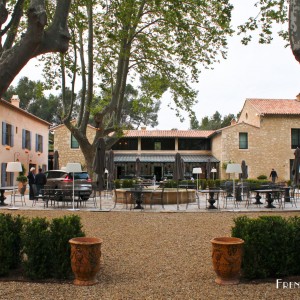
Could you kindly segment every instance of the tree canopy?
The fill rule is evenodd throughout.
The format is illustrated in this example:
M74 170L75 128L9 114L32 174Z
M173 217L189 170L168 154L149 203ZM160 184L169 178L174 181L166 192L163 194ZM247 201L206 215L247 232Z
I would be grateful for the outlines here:
M191 119L190 122L190 127L191 129L208 130L216 130L230 125L232 120L237 118L234 114L230 114L226 115L223 118L222 115L217 111L212 115L214 116L210 117L206 116L202 119L200 125L197 119Z
M192 107L196 100L196 92L191 86L191 82L197 82L199 73L203 68L207 68L220 59L226 57L227 45L227 37L233 33L230 24L232 7L228 0L219 1L213 0L209 1L193 0L188 2L169 0L160 1L154 0L148 1L140 0L106 1L77 1L72 3L69 19L71 31L70 49L66 55L48 55L42 58L46 65L45 71L47 75L48 84L62 89L64 123L69 129L77 140L86 159L88 169L91 168L92 158L97 140L101 137L105 137L106 147L110 147L120 135L120 130L127 128L134 119L124 117L123 111L126 111L126 90L130 83L139 91L135 101L131 102L131 109L145 110L158 104L163 93L168 90L179 109L188 110L190 117L194 114ZM71 122L72 105L67 107L64 92L66 86L70 86L71 91L75 90L76 85L81 87L79 115L75 124ZM90 143L86 136L86 127L92 115L97 130L94 142ZM75 101L74 97L71 102Z

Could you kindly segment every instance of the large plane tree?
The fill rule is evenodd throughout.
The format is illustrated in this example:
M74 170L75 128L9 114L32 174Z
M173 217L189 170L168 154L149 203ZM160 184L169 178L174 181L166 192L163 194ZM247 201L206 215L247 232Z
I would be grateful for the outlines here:
M54 52L65 53L68 49L70 36L68 30L67 21L71 0L56 1L56 5L52 3L54 7L52 11L53 15L49 15L46 10L46 5L48 1L42 0L0 0L0 98L10 85L10 84L23 67L33 58L45 53ZM26 17L24 20L24 14Z
M56 84L64 90L68 83L72 90L79 87L81 91L79 99L73 99L73 103L79 101L81 108L75 124L71 117L72 106L65 105L64 118L64 123L77 140L84 155L88 171L91 171L96 144L99 138L104 137L108 149L127 127L126 119L123 114L126 87L129 83L134 85L140 91L136 102L136 108L142 110L158 101L167 89L179 110L184 109L193 115L192 107L196 100L196 92L191 86L191 82L197 82L199 73L203 68L207 68L226 55L227 45L227 38L232 32L230 25L232 7L229 0L212 0L208 1L196 0L187 1L175 0L139 0L105 1L77 1L72 4L69 20L71 34L70 49L66 55L49 56L45 59L48 82L52 87ZM91 143L87 138L86 133L87 125L92 115L97 129L95 138Z

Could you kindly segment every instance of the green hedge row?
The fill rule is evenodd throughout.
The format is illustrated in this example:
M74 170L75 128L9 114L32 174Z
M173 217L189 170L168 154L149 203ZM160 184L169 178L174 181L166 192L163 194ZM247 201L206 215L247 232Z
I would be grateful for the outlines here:
M190 185L194 184L195 186L199 186L200 189L205 189L208 187L216 187L218 188L223 186L224 185L226 181L231 181L233 180L215 179L216 180L211 179L205 180L207 179L199 179L199 184L197 184L198 180L182 180L178 182L180 185L185 184L190 184ZM122 180L118 179L114 181L116 189L117 188L130 188L134 186L138 181L135 179L126 179ZM250 186L250 189L256 189L260 187L261 185L270 184L271 182L267 180L249 179L243 181L246 183ZM164 182L164 184L166 188L176 188L177 186L177 181L173 180L168 180ZM239 182L239 180L235 180L235 182Z
M74 237L85 236L82 227L80 217L75 215L56 218L50 221L45 218L36 218L30 219L18 216L14 217L8 214L0 214L0 276L9 274L10 270L20 268L23 272L25 277L32 279L54 278L58 279L69 278L72 274L70 258L70 248L69 239Z
M244 254L242 264L243 276L248 279L261 278L277 278L280 276L285 276L300 275L300 257L299 253L300 239L300 217L283 218L279 216L264 216L254 219L244 216L234 219L235 225L232 229L232 236L240 238L245 241L244 248Z

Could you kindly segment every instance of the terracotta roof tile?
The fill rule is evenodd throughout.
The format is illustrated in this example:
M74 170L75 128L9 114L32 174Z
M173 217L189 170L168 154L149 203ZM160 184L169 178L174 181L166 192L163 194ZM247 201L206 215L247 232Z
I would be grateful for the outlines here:
M251 103L251 104L259 113L264 114L283 114L296 115L300 114L300 102L294 99L295 100L287 99L246 99L246 102Z
M129 131L124 131L124 135L127 137L177 137L196 138L206 138L208 137L216 131L213 130L127 130Z

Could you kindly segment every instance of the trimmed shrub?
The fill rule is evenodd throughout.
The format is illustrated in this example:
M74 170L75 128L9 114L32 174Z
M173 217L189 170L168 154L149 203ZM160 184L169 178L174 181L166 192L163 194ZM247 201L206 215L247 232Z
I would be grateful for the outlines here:
M71 249L69 242L70 238L86 236L82 230L82 225L80 221L80 217L76 215L66 216L62 218L57 218L53 219L50 228L51 233L52 255L52 277L59 279L69 278L72 274L70 257Z
M256 219L251 219L245 216L234 219L235 227L232 228L232 236L240 238L244 240L244 254L242 264L242 268L244 277L251 279L283 276L300 274L298 266L294 266L299 258L296 258L299 246L300 235L297 231L300 227L300 219L296 218L292 220L287 220L279 216L263 216ZM296 241L294 241L296 236Z
M31 279L42 279L51 277L51 272L48 271L51 270L51 263L52 251L53 249L50 241L51 235L49 228L49 221L46 220L46 218L39 218L37 217L25 223L24 230L21 235L22 239L23 251L22 249L23 261L22 263L23 267L25 276Z
M19 216L13 217L8 214L0 214L0 237L1 235L0 244L0 276L7 275L11 269L17 268L20 264L21 260L20 251L20 234L23 224L24 218Z

